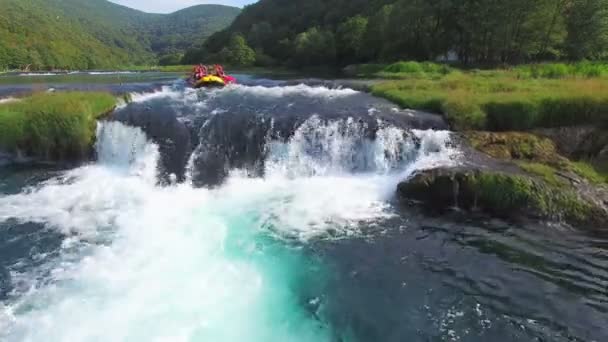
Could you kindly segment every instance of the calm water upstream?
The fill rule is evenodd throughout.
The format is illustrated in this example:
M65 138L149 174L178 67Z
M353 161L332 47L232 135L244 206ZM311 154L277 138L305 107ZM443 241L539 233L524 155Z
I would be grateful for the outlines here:
M97 89L132 93L133 102L116 109L118 121L98 123L97 161L70 169L28 165L0 166L0 341L535 341L608 341L608 237L548 223L517 225L455 213L433 218L415 209L401 206L394 200L395 185L419 169L442 165L457 165L464 157L447 131L426 129L415 113L401 111L389 103L350 89L314 86L239 75L242 85L214 90L189 90L175 75L157 74L118 75L22 76L0 77L0 99L35 90Z

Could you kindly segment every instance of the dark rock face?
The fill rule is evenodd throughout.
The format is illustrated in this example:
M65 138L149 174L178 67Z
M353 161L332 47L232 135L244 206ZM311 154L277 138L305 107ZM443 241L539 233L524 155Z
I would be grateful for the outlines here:
M444 210L452 208L458 208L471 211L478 210L500 218L515 219L524 217L538 219L562 220L574 224L597 229L608 229L608 211L601 198L584 191L584 187L557 188L533 176L485 170L477 168L465 167L461 168L439 168L420 172L398 186L398 195L401 200L410 203L415 202L434 210Z
M165 182L169 181L172 174L176 176L178 182L185 180L186 168L190 154L192 150L192 146L189 129L172 113L151 110L145 107L138 107L129 111L118 111L109 119L118 121L128 125L141 128L151 140L158 144L161 155L160 178Z
M566 127L546 129L540 129L536 131L539 135L547 137L554 141L559 152L568 157L576 159L581 159L592 160L604 165L608 165L608 129L594 126L576 126L574 127Z
M246 170L253 175L262 175L263 163L265 155L265 146L268 139L273 133L271 120L252 116L247 116L226 114L217 119L212 118L201 127L199 134L199 144L194 153L192 161L192 181L195 186L214 186L220 184L226 177L231 169L241 169Z

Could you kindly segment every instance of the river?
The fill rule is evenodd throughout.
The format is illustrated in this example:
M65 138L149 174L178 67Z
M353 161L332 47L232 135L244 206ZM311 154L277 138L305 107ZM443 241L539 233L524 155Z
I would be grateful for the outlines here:
M33 76L28 81L0 80L0 99L34 90L106 90L131 93L132 102L116 109L116 120L97 124L97 161L68 169L55 166L26 164L0 166L0 339L7 341L497 341L608 341L608 237L552 223L538 222L517 225L456 211L438 217L398 203L393 196L397 183L423 168L458 164L464 157L449 131L421 127L435 124L425 114L399 110L391 104L351 89L240 75L241 85L222 89L190 90L175 75L141 74L125 81L125 75ZM189 135L189 139L175 139L175 131Z

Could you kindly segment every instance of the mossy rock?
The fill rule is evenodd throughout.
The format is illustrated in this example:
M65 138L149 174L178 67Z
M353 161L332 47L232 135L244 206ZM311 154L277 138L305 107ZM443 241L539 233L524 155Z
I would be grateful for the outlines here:
M524 217L542 219L558 220L587 227L608 227L608 212L603 208L583 198L572 188L559 187L534 177L523 175L473 169L444 169L440 168L420 172L409 180L401 183L398 188L398 194L401 199L418 201L428 207L436 209L444 209L457 207L466 210L478 210L500 218L512 219Z
M554 164L558 164L564 161L564 158L558 154L555 144L550 139L537 136L533 134L520 132L508 132L504 133L486 132L466 132L462 134L474 148L495 158L513 160L526 160Z
M527 172L541 178L552 185L569 184L581 177L590 183L599 184L608 183L608 178L601 164L583 161L573 162L559 153L555 142L551 139L531 133L517 132L507 132L503 133L470 131L462 134L472 147L494 158L514 162ZM596 157L595 161L602 160Z

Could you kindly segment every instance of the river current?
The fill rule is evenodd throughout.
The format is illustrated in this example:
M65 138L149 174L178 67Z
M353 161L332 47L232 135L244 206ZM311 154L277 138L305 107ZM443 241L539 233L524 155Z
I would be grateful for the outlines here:
M421 127L415 112L399 110L389 103L348 88L304 85L291 82L247 78L243 85L211 90L188 90L181 81L168 81L152 86L132 86L131 103L118 107L115 120L97 124L96 161L69 169L29 164L0 166L0 341L577 341L608 341L608 237L552 223L534 222L516 225L456 211L437 217L396 201L395 186L418 170L438 166L458 165L465 157L449 131ZM181 143L165 131L180 126L189 137ZM160 123L145 121L161 115Z

